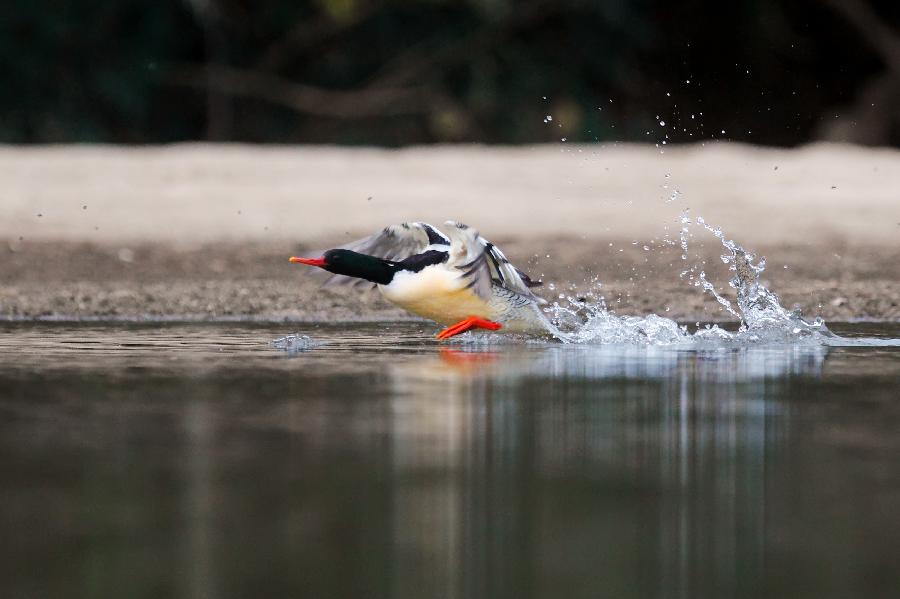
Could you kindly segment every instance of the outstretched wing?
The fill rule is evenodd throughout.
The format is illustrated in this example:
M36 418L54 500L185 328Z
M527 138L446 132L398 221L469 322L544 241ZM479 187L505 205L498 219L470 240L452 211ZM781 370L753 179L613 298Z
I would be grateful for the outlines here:
M438 246L432 249L447 249L451 241L442 233L430 224L419 222L408 222L386 227L378 233L339 247L390 261L400 261L413 255L420 254L431 246ZM339 275L333 275L325 281L325 285L355 285L366 284L365 280Z
M541 285L540 281L532 281L530 277L512 265L500 249L479 234L478 231L461 223L446 221L447 229L451 241L448 265L463 271L463 276L469 279L468 285L481 297L488 298L491 294L491 287L495 285L514 292L540 304L547 302L536 295L529 288Z

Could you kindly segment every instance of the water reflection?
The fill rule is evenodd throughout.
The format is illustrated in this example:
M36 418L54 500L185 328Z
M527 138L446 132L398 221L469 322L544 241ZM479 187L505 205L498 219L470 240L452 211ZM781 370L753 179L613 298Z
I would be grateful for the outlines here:
M785 422L781 406L769 400L784 392L787 376L820 376L828 350L820 346L687 351L662 348L557 346L517 352L442 350L438 357L392 366L389 372L394 401L392 468L410 478L430 480L429 473L449 470L463 475L442 478L441 484L403 485L395 497L395 511L407 515L395 525L395 542L416 548L396 583L410 582L409 572L422 572L463 590L462 596L553 596L555 585L567 582L566 596L589 595L598 590L617 596L693 597L760 584L765 556L765 481L767 454L776 451Z
M891 509L900 488L898 453L900 355L899 350L786 346L693 349L561 346L436 346L414 325L305 331L324 345L288 357L260 342L279 336L264 328L167 330L81 331L79 345L102 347L114 336L131 348L88 363L50 340L48 330L65 340L77 333L59 329L30 330L16 339L41 339L42 352L4 352L12 337L0 338L0 508L8 541L0 552L0 586L4 596L93 596L566 597L888 596L900 570L900 526ZM189 334L201 337L190 351ZM170 351L164 338L179 339Z

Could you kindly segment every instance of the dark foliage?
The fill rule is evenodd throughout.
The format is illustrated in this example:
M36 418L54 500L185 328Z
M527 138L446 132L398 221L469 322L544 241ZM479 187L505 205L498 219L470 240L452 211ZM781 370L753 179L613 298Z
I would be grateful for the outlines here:
M559 139L676 142L720 138L786 146L822 138L881 144L900 142L900 4L894 0L734 0L729 2L642 0L312 0L191 0L186 2L138 0L76 0L65 2L12 0L0 6L0 54L3 64L0 92L0 141L152 143L202 139L289 143L398 144L455 141L519 143Z

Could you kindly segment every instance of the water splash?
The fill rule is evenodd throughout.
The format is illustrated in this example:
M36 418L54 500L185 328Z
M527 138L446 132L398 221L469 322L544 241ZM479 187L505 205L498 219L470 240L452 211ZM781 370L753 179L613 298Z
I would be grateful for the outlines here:
M295 334L291 334L280 338L272 340L270 343L271 347L290 353L296 353L310 350L321 345L321 343L306 335Z
M690 333L686 326L668 318L653 314L646 316L619 316L609 310L602 298L562 296L562 302L556 302L546 311L553 322L552 333L566 343L639 344L660 345L691 344L705 342L736 342L741 343L806 341L818 344L829 344L838 338L825 325L821 318L810 321L805 320L798 310L790 311L781 306L778 295L760 283L760 276L765 268L765 260L746 250L735 242L726 238L721 230L706 223L702 217L698 217L695 223L716 236L724 249L721 259L734 274L728 284L736 291L736 305L719 293L704 271L693 266L681 272L683 278L687 276L693 285L712 295L722 307L741 322L737 332L729 332L714 324ZM679 237L683 260L688 260L688 241L691 237L690 226L694 224L686 212L682 215Z
M759 279L765 268L765 258L761 257L755 262L756 256L732 241L725 238L721 229L712 227L701 218L697 218L697 222L716 237L727 251L721 256L722 260L734 274L728 284L736 291L737 305L742 317L740 331L749 335L760 334L785 333L791 337L815 336L834 337L825 325L824 321L818 317L811 322L803 319L799 310L789 311L782 306L776 293L763 286Z

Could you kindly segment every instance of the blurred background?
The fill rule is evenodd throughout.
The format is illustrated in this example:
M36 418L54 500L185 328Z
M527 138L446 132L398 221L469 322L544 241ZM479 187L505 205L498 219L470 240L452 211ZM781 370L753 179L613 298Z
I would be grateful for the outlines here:
M900 4L894 0L741 0L730 1L600 0L191 0L160 2L152 0L80 0L68 2L5 2L0 8L0 55L4 60L0 104L0 144L91 142L144 144L200 140L269 143L315 143L392 146L449 142L516 144L556 140L681 142L720 138L785 147L816 140L845 141L871 145L900 145Z

